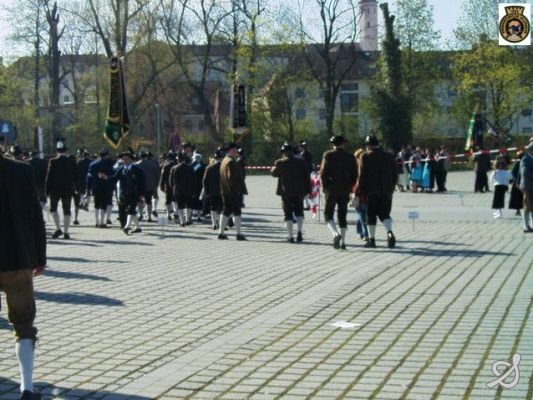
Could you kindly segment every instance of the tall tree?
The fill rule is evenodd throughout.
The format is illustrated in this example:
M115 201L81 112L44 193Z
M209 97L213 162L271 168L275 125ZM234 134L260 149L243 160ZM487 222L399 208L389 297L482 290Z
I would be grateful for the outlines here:
M398 38L402 52L402 63L404 80L407 91L407 95L410 100L414 116L413 125L413 130L422 134L427 134L425 124L418 126L417 121L426 120L426 115L434 114L436 105L435 86L437 81L441 79L439 72L438 52L435 52L439 46L440 36L440 31L434 28L433 6L428 4L427 0L397 0L397 17L394 25L396 37Z
M525 61L527 55L525 51L505 46L499 46L496 41L482 40L470 51L459 52L454 59L454 76L460 94L457 103L465 117L478 105L494 127L495 133L503 135L509 131L513 125L517 113L530 104L532 98L527 81L531 75L531 70L527 68Z
M323 94L323 99L325 107L326 133L328 137L333 135L336 103L341 86L357 61L357 54L355 50L357 15L356 6L352 0L345 1L337 0L312 0L313 7L303 3L300 12L300 26L302 45L305 49L306 59L314 79ZM304 8L307 14L311 14L311 22L304 14ZM317 38L315 33L317 25L320 33Z
M382 135L385 146L389 147L393 149L398 149L402 146L410 143L412 139L412 111L410 99L406 93L405 86L402 75L402 60L399 41L396 37L394 31L394 24L395 16L390 14L387 3L383 3L379 6L382 10L385 24L385 37L382 43L383 48L382 53L381 69L378 79L379 83L376 86L373 97L375 104L373 111L375 116L379 121L378 125Z
M462 10L458 25L454 32L456 40L453 45L457 48L470 48L478 43L481 38L498 38L498 3L511 2L508 0L464 0L462 6Z

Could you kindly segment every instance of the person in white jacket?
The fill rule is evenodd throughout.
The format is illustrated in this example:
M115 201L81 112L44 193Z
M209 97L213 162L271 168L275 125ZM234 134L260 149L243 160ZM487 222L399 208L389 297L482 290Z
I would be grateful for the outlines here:
M512 177L511 173L506 168L506 163L499 163L496 168L492 173L490 177L490 181L494 186L494 192L492 205L493 213L494 218L502 218L502 209L504 208L505 200L505 194L507 190Z

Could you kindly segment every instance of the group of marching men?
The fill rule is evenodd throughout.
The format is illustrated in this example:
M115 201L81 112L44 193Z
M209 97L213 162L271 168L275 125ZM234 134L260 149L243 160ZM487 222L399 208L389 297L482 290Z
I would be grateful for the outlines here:
M44 209L47 195L50 197L50 212L56 228L51 237L69 239L72 198L75 208L73 224L78 224L79 209L87 209L91 196L94 202L95 224L96 228L108 228L112 223L111 218L114 192L117 200L119 225L126 235L142 232L140 222L146 214L147 222L153 222L152 216L157 218L158 190L164 193L167 217L183 227L192 224L194 218L200 219L202 215L210 214L213 229L218 231L218 240L227 239L227 225L234 226L237 240L247 240L241 231L241 212L244 196L248 194L245 182L245 171L239 147L234 142L218 147L207 165L191 143L184 143L179 152L168 152L160 163L147 152L141 152L138 158L131 150L120 153L116 161L112 159L107 149L101 149L96 160L91 160L87 151L79 149L77 159L68 155L65 140L59 139L56 145L57 154L47 162L32 154L28 161L33 166L38 193ZM324 218L333 238L333 248L345 249L347 207L351 201L358 211L361 226L358 230L367 247L375 247L375 227L377 217L384 223L387 233L387 246L393 248L395 243L390 216L392 197L397 176L393 155L382 150L375 137L367 138L366 151L357 157L344 150L345 138L335 135L331 140L332 149L323 154L320 168L317 172L304 140L296 148L286 143L280 148L281 158L275 161L271 174L278 179L277 194L281 197L288 242L303 242L303 209L310 209L307 201L315 191L313 179L320 182L325 196ZM61 226L58 205L61 200L64 218ZM337 208L337 223L333 217Z

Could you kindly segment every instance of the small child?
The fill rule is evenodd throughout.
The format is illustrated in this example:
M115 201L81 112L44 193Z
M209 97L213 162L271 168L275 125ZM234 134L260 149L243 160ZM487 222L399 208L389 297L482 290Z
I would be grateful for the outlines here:
M512 177L510 172L506 168L506 164L500 162L496 167L497 169L491 173L490 180L494 186L494 192L492 206L494 218L502 218L502 209L504 208L505 198L505 193L508 189L508 186Z
M312 213L312 218L316 220L318 208L318 202L320 194L320 177L317 172L313 171L310 176L311 184L311 193L309 197L310 208Z

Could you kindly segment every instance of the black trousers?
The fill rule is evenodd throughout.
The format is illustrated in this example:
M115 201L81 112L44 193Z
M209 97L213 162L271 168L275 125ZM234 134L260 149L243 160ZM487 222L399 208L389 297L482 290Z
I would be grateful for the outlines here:
M476 171L475 189L476 193L478 191L482 192L485 191L489 191L488 182L487 172L484 172Z
M326 192L325 197L325 204L324 215L326 222L334 219L334 215L335 207L337 207L337 215L338 223L340 228L347 228L347 210L349 199L349 193L338 195L334 195Z
M71 209L72 195L62 195L51 193L50 196L50 212L57 212L58 206L59 201L61 200L63 213L66 217L71 215Z
M242 206L241 195L239 194L235 195L231 194L232 195L222 195L223 209L223 216L229 217L232 213L234 217L241 216L241 210Z
M299 217L303 217L303 196L282 196L282 206L284 214L284 221L288 221L292 220L293 216Z
M392 194L386 193L368 194L367 203L368 208L367 211L367 225L377 225L377 217L382 223L385 219L389 219L392 205Z

